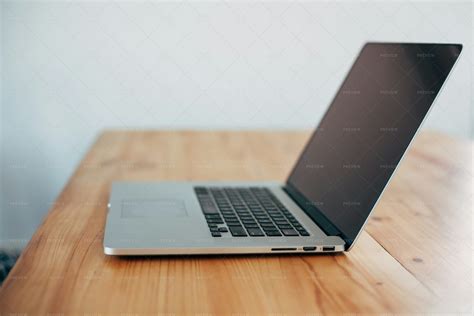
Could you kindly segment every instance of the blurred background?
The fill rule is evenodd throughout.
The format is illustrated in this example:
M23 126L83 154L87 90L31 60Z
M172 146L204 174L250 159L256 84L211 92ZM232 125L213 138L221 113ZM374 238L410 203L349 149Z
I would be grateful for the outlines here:
M451 1L393 2L352 1L348 2L277 2L115 1L1 1L0 91L1 95L1 174L0 247L21 249L26 244L98 133L107 128L124 129L311 129L317 124L362 45L365 41L455 42L464 44L463 54L429 116L423 128L439 130L455 137L472 138L473 113L472 108L472 3Z

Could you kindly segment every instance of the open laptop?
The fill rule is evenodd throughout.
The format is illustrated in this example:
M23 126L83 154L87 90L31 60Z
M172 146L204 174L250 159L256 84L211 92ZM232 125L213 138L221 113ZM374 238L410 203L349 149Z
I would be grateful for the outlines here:
M462 50L462 44L367 43L363 47L324 116L297 161L285 182L115 182L112 186L104 239L104 252L109 255L238 254L249 253L311 253L347 251L351 249L373 209L442 87Z

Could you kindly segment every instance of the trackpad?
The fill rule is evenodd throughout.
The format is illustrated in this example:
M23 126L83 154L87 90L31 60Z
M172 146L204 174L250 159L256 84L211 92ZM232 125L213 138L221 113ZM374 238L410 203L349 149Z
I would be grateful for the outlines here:
M176 199L159 199L149 200L138 199L134 200L122 200L121 218L133 218L156 217L187 217L188 215L183 201Z

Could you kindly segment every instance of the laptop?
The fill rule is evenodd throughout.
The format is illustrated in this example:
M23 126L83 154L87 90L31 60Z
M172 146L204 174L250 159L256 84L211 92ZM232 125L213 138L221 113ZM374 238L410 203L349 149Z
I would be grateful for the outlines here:
M462 50L462 44L400 43L368 43L363 46L333 100L299 157L285 182L266 181L262 182L113 182L111 190L104 239L104 252L108 255L159 255L289 253L330 253L348 251L353 247L366 222L447 78Z

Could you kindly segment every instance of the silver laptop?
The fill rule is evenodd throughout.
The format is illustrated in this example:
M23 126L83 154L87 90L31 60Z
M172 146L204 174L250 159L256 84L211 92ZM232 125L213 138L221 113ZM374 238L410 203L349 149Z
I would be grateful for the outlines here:
M342 252L351 249L373 209L429 110L462 50L462 44L382 43L367 43L363 47L324 116L298 159L285 182L116 182L112 185L104 239L104 253L110 255L161 255Z

